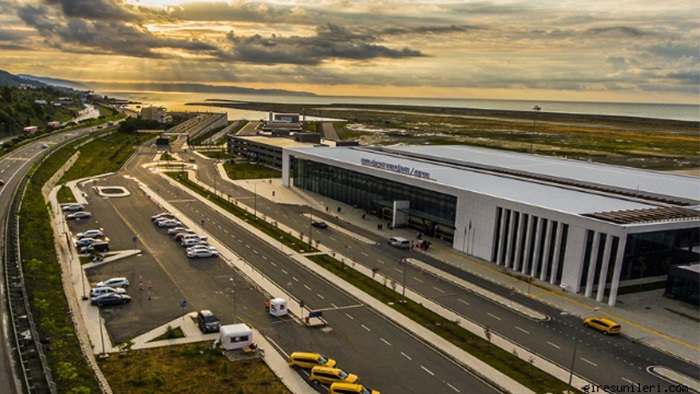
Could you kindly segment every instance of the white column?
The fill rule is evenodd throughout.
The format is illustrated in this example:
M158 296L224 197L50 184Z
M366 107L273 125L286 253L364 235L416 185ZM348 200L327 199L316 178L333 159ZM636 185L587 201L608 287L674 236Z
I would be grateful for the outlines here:
M539 276L541 281L546 278L546 273L550 263L550 254L549 252L551 245L552 230L555 223L551 220L549 220L545 236L544 252Z
M517 271L520 267L521 263L521 247L523 235L525 231L526 223L528 215L521 212L517 233L515 251L515 257L513 266L513 270Z
M596 301L602 302L604 298L604 292L606 284L607 278L607 274L609 267L609 263L612 246L614 237L609 234L606 238L606 243L600 272L599 276L599 280L596 298Z
M593 283L595 276L595 268L596 270L598 252L600 247L600 241L601 237L600 232L595 231L594 234L593 241L591 245L591 250L589 258L588 271L586 281L586 285L584 293L585 297L591 297L593 288Z
M620 240L615 260L614 270L608 302L608 306L615 306L618 288L623 264L624 252L626 240L621 237Z
M509 229L507 236L506 252L505 261L504 263L505 267L511 267L510 262L513 251L513 248L511 247L514 236L516 229L514 228L515 224L516 218L519 214L519 213L515 211L511 211L508 229Z
M563 223L559 223L557 230L557 233L555 237L555 243L552 264L552 271L549 282L551 284L555 284L560 264L559 257L562 245L562 237L564 225Z
M532 239L533 227L533 222L535 221L536 217L532 215L528 215L529 219L526 231L525 243L524 250L522 266L521 272L525 275L529 267L530 261L530 256L529 252Z
M505 231L506 223L506 219L509 215L510 211L504 208L502 208L501 220L499 233L499 243L496 245L497 249L496 263L501 266L503 254L503 249L502 244L507 241L504 239L506 238Z
M540 251L541 253L540 243L542 228L542 224L545 219L539 218L537 226L535 236L535 247L531 264L529 276L533 276L539 263Z
M290 157L289 153L285 150L283 150L282 163L282 185L286 187L290 187L290 174L291 170L290 161Z

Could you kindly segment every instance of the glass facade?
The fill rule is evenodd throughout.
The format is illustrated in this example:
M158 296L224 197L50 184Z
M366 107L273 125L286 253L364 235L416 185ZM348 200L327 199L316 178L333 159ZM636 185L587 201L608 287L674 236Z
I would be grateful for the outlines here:
M394 201L410 201L410 208L407 212L409 216L407 225L415 227L427 235L434 235L445 236L453 233L455 220L457 198L453 196L356 172L305 159L293 158L292 162L294 186L310 191L361 209L384 218L390 217Z
M627 237L621 280L644 278L668 274L670 267L674 265L694 263L700 261L700 254L698 249L700 245L700 228L683 229L631 234Z

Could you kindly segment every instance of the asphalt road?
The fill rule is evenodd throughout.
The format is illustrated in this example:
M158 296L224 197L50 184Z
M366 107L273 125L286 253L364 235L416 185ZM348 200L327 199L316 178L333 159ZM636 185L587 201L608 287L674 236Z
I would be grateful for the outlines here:
M135 299L130 305L102 308L109 334L116 343L125 340L178 317L183 313L210 308L226 324L234 321L234 304L238 320L248 322L260 330L286 354L296 351L318 351L336 359L343 368L359 375L367 385L383 392L419 393L439 391L484 393L499 392L454 362L448 356L417 339L330 283L298 265L274 246L265 243L245 230L233 224L219 213L179 190L140 165L152 159L153 148L142 148L151 154L141 153L128 163L127 172L154 190L175 207L179 214L190 218L197 223L204 219L206 234L215 238L291 292L313 309L328 309L323 313L328 326L322 330L310 329L291 320L272 318L265 311L263 305L265 297L220 259L188 259L181 248L162 230L151 224L150 216L163 210L141 192L133 180L117 175L97 181L97 185L123 185L133 193L129 197L104 199L91 192L91 183L82 188L88 195L89 209L94 214L91 219L70 224L72 232L101 227L107 236L112 250L138 248L143 250L142 254L88 270L90 282L96 282L111 276L127 276L131 282L129 293ZM139 280L152 284L151 300L147 296L147 290L138 290ZM180 308L179 300L187 300L187 308ZM234 277L235 291L230 279Z

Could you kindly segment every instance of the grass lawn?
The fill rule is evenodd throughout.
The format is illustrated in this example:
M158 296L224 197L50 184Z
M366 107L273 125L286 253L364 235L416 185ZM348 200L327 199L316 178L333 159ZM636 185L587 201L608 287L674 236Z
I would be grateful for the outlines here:
M218 351L212 349L210 342L140 350L133 350L126 353L111 355L108 359L100 361L100 367L108 380L113 392L118 393L258 393L291 393L265 363L257 359L232 362L228 360Z
M244 163L236 164L226 163L224 167L228 175L232 179L250 179L273 178L281 178L281 171L257 164Z

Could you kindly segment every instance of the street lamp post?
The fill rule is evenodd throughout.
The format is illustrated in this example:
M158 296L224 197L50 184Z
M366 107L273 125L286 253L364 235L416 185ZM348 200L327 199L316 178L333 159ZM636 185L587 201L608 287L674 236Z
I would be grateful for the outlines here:
M310 219L309 226L310 226L309 231L309 245L313 244L312 243L313 222L313 209L311 205L309 205L309 215ZM302 241L303 243L303 238Z
M533 131L531 140L530 151L531 155L533 152L533 146L534 134L536 130L536 120L537 116L536 114L534 118L533 116ZM537 105L535 105L534 107L533 105L533 110L537 112L538 114L541 109L541 107Z
M578 336L575 332L574 336L574 340L573 353L571 363L567 389L567 394L571 393L571 389L573 376L574 368L576 357L578 338ZM597 311L601 308L596 307L591 311L584 313L583 317L589 313ZM569 316L570 314L566 312L561 312L561 316Z
M254 185L254 219L257 220L257 182L255 182Z
M236 309L236 288L235 281L233 277L230 277L230 281L232 285L233 293L233 309L234 319L233 323L235 324L237 320Z
M406 283L407 267L408 263L406 258L405 258L401 260L400 264L403 265L403 276L402 295L402 299L399 303L406 303L405 295Z

